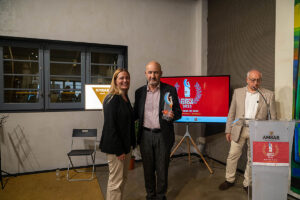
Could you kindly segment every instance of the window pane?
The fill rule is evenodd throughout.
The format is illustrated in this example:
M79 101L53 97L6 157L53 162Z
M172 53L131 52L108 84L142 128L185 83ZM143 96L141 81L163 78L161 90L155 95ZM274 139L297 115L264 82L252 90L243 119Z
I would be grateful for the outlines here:
M50 99L51 103L70 103L81 102L81 91L69 90L52 90L50 93Z
M92 52L91 55L91 63L100 64L115 64L116 66L118 59L118 54L106 53L102 53Z
M91 77L91 83L94 84L110 84L111 83L111 79L113 78L109 78L97 77Z
M18 47L4 46L3 49L3 58L6 59L13 59L30 60L38 60L38 49L36 48L28 48Z
M99 76L112 77L112 76L114 72L117 68L117 66L102 66L92 65L91 68L91 75L94 76Z
M81 89L81 84L82 84L80 80L81 80L80 77L51 77L51 83L50 88L53 89Z
M39 100L39 92L34 90L5 90L4 93L4 102L7 103L37 103Z
M67 62L80 63L81 61L81 52L79 51L73 51L59 50L53 49L51 50L50 51L50 60L53 61Z
M8 61L4 61L4 73L9 74L37 74L39 73L39 69L38 64L37 62L20 62Z
M65 64L55 63L51 63L50 66L50 74L53 75L80 75L81 73L81 65L77 64Z
M20 76L15 76L5 75L4 78L4 88L13 88L36 89L40 88L39 83L39 77L37 76L26 75Z

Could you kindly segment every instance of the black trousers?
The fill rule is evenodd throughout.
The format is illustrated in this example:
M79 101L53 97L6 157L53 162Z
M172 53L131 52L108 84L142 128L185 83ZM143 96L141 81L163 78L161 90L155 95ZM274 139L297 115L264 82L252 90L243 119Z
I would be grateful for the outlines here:
M168 184L168 171L170 156L170 150L166 144L164 144L163 136L161 132L155 133L145 130L143 132L141 139L140 148L143 164L144 172L145 186L147 194L146 199L149 200L165 200L166 198L165 193L166 195Z

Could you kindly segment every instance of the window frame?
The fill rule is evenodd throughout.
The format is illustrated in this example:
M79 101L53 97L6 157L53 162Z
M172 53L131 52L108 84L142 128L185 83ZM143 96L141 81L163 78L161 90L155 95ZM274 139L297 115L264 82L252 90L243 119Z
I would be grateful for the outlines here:
M85 61L86 57L85 48L81 46L76 46L56 45L52 45L52 44L46 46L44 52L44 57L45 77L45 98L45 106L47 110L50 109L79 109L84 108L84 94L85 96L84 85L86 84L85 77L86 62ZM81 102L74 102L62 103L64 102L58 103L51 103L50 100L50 88L51 82L50 75L51 77L50 70L50 53L51 49L60 50L72 51L73 50L79 50L81 55L81 62L80 60L81 66L81 71L80 75L81 79ZM68 77L68 75L65 76Z
M10 41L12 42L4 41L0 40L0 68L1 72L0 79L0 110L23 110L25 106L27 111L27 109L30 109L34 110L39 109L43 109L44 95L43 89L44 85L43 69L42 64L43 66L43 53L39 44L33 44L25 42L18 42ZM39 86L40 84L39 93L40 94L39 101L36 103L4 103L4 67L3 62L4 64L3 53L3 46L21 47L26 48L38 48L39 60L38 58L39 74Z
M114 53L119 55L120 57L120 59L118 56L117 68L124 68L125 60L124 58L125 56L121 54L123 53L122 50L115 49L109 48L104 48L90 47L92 48L88 48L86 54L86 64L87 68L86 75L86 79L87 83L85 84L94 84L96 83L92 83L91 76L92 65L91 60L91 56L92 52L99 53ZM110 65L108 64L104 64L103 62L103 65ZM121 59L123 61L119 61Z
M127 57L128 47L120 45L111 45L103 44L87 43L64 41L49 40L25 38L21 38L0 36L0 112L5 112L40 111L53 111L76 110L85 110L84 106L85 102L85 84L91 84L91 52L102 53L117 53L118 55L117 68L127 68ZM4 69L3 46L21 47L28 48L38 48L39 60L38 58L39 74L39 82L40 86L39 91L40 96L38 103L4 103ZM50 77L50 49L71 50L80 51L81 55L81 75L80 73L81 81L81 102L50 103L50 88L51 84Z

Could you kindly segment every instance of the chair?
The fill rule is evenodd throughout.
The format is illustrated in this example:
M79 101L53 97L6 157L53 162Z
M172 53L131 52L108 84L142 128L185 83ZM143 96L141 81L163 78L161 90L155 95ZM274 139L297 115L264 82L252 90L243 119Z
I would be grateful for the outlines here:
M67 180L70 181L83 181L92 180L94 177L95 165L96 145L97 133L97 129L73 129L72 138L71 151L66 155L68 155L69 161L67 173ZM75 156L85 156L86 158L89 156L91 156L92 162L92 174L90 178L88 179L71 179L69 175L70 165L77 173L84 172L88 172L85 170L79 170L75 168L71 158L71 157ZM87 140L85 139L89 138L93 139L94 145L94 149L86 149L82 148L78 149L74 149L75 144L78 144L80 140L83 141L83 139Z

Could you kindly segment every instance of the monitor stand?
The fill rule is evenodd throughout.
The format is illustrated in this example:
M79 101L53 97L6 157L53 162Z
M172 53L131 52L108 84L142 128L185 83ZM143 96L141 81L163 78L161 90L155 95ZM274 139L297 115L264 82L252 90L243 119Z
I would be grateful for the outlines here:
M171 153L170 156L171 158L172 156L176 151L184 140L185 138L186 140L188 149L188 153L189 161L189 163L191 159L190 158L191 155L190 150L190 141L194 147L207 167L210 173L212 174L213 172L209 165L208 164L200 151L192 138L189 132L189 125L187 122L186 127L186 132L185 134L177 145Z

